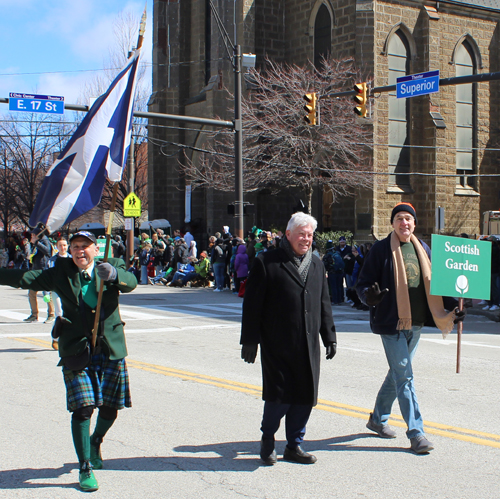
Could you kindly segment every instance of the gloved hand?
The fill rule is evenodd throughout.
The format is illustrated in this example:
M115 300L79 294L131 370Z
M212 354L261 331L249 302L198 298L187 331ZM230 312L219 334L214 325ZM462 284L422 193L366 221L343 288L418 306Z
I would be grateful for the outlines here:
M245 362L250 363L254 363L256 358L258 348L258 344L245 344L247 345L242 345L241 353L241 357Z
M333 358L336 354L336 352L337 344L334 342L330 342L326 347L326 359L329 360Z
M100 279L104 281L115 281L117 277L117 271L115 267L108 263L101 262L96 264L96 271Z
M382 300L384 296L389 292L388 287L381 291L377 282L375 282L371 287L366 290L365 294L366 304L370 306L375 306L379 304Z
M461 311L457 308L454 310L455 314L454 324L456 324L459 322L463 322L465 318L466 314L466 310L464 309Z

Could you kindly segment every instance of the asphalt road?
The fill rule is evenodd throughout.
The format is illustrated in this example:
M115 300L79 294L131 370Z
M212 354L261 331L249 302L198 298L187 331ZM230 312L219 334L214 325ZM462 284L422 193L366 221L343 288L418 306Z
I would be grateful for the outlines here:
M309 421L304 448L318 456L317 464L305 466L279 460L274 467L263 466L258 458L262 409L260 364L248 365L240 359L239 334L242 300L229 293L214 293L207 289L169 289L162 286L142 286L131 294L122 296L122 316L126 324L133 407L122 411L102 446L106 469L95 472L101 488L92 497L107 499L141 497L176 498L382 498L500 498L500 397L498 387L500 376L500 329L498 323L469 315L465 323L460 374L456 374L456 333L443 340L438 330L424 329L414 364L417 392L429 439L433 441L436 450L425 456L412 455L396 403L391 423L399 435L395 440L380 440L364 427L387 368L380 339L369 332L368 313L355 311L346 305L332 307L338 333L338 354L332 361L322 361L320 400ZM57 356L49 344L50 324L21 322L29 313L27 291L0 287L0 295L0 498L71 498L80 496L76 459L70 435L70 416L65 407L65 394ZM283 427L277 433L277 450L280 458L285 445ZM40 297L40 310L46 310Z

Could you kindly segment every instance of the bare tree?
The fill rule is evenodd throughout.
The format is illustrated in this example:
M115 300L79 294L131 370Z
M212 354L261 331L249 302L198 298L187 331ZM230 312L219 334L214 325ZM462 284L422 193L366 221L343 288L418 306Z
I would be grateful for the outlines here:
M4 239L11 229L11 225L15 222L15 212L16 196L17 190L15 184L15 170L12 168L13 164L9 161L6 149L2 146L0 153L0 220L4 229Z
M250 70L246 78L252 88L242 102L243 127L244 191L249 192L269 187L273 192L296 186L304 191L310 212L313 187L319 184L332 190L334 199L353 193L355 188L371 185L371 176L365 172L369 169L369 148L371 128L359 123L353 110L354 102L348 98L336 99L328 98L329 93L352 90L353 83L363 80L351 60L325 60L320 71L309 65L305 67L277 64L267 59L265 68ZM180 167L193 186L205 186L224 191L234 190L234 154L231 134L219 133L201 156L199 161L188 161ZM304 93L317 92L320 125L311 127L303 120L306 115Z
M8 210L4 210L3 216L7 219L13 216L20 222L27 225L31 213L34 207L36 195L40 188L47 170L68 139L73 130L73 126L64 122L61 118L50 115L23 114L18 116L10 115L8 120L0 122L0 132L3 155L2 160L4 167L4 182L9 182L11 188L2 190L0 204L4 205L13 201Z

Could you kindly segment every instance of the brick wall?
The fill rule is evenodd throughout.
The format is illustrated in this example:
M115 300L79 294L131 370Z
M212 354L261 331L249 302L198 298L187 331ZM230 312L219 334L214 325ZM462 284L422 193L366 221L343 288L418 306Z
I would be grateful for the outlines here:
M399 23L404 24L414 41L415 53L411 63L411 74L439 68L442 78L455 76L452 54L456 43L467 32L478 45L483 64L482 73L500 71L498 13L439 3L438 19L432 19L419 1L326 0L333 11L332 53L335 58L353 57L368 79L372 74L375 86L387 85L388 69L384 47L390 30ZM373 190L365 189L333 204L329 218L334 229L356 230L359 215L371 215L375 235L383 238L391 229L389 221L392 206L403 199L415 205L419 218L418 232L426 237L434 231L436 206L444 206L446 210L446 233L479 232L481 211L500 208L500 181L495 176L478 182L480 196L457 191L455 177L413 176L409 193L388 189L388 102L386 92L372 100L373 150L366 166L383 175L374 175ZM186 102L199 94L205 83L205 0L164 1L156 0L154 7L154 92L150 105L151 111L232 119L223 92L216 89L207 93L205 101L186 106ZM256 52L258 64L262 64L266 54L276 60L301 65L314 58L314 33L310 29L312 13L317 0L241 0L235 16L233 0L217 0L215 4L232 38L233 32L232 19L236 18L239 42L244 52ZM455 127L456 87L442 87L439 93L410 99L410 142L418 147L411 151L411 171L433 174L455 175ZM177 170L178 155L166 159L158 146L150 143L150 209L152 217L166 217L175 226L184 223L184 182ZM483 148L499 148L500 82L478 83L478 172L492 175L498 173L498 153ZM245 225L281 225L301 195L292 191L275 196L264 191L244 196L258 205L255 217L245 220ZM226 216L226 204L233 201L231 194L198 189L193 192L193 217L201 219L202 233L232 222ZM214 20L212 26L212 76L221 71L225 87L233 88L232 72ZM180 143L197 141L196 133L150 127L150 133L156 139ZM431 111L441 112L447 126L445 130L436 128L430 116ZM315 193L313 213L322 220L322 196ZM171 68L167 64L167 25L170 29ZM369 230L362 230L357 237L369 239ZM163 148L171 154L176 149L168 145ZM166 124L152 119L152 124Z

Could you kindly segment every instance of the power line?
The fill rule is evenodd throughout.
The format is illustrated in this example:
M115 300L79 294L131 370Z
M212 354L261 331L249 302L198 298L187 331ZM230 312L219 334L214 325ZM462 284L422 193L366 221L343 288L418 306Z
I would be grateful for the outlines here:
M33 76L57 74L85 73L98 72L118 71L122 69L121 67L111 67L108 68L73 70L44 71L34 72L6 73L0 73L0 77L7 76L9 77L14 76ZM161 63L143 62L139 65L143 67L160 67L183 66L195 64L204 64L206 60L202 60L198 61L182 61L170 63ZM227 57L221 57L217 58L211 59L208 62L230 61L231 59Z
M395 176L410 176L433 177L478 177L483 178L494 177L498 178L499 174L481 174L475 173L467 174L444 174L415 172L385 172L367 171L348 169L332 169L332 173L351 173L372 175ZM176 146L180 149L174 154L168 155L162 152L165 156L172 157L174 156L184 149L188 149L208 154L214 156L223 156L229 158L234 159L235 155L220 152L212 151L174 142L164 141L168 144ZM259 159L243 157L243 161L263 163L270 166L290 168L294 165L273 162ZM298 165L295 169L301 169Z

